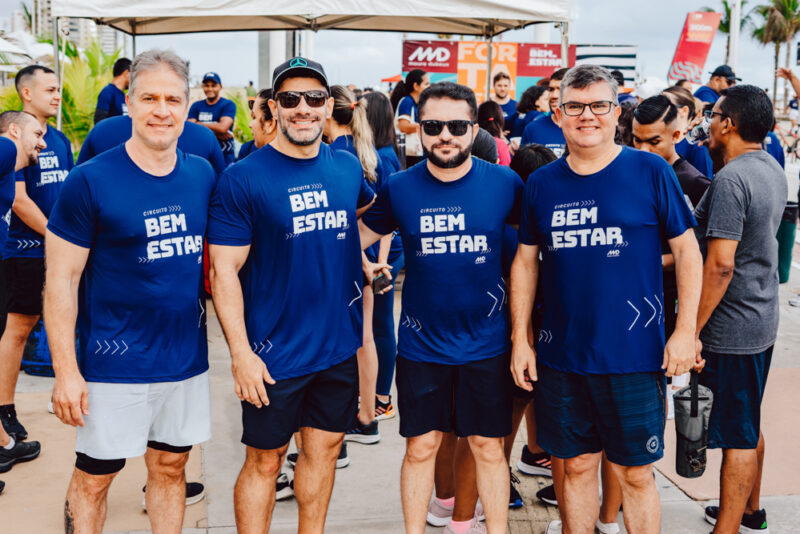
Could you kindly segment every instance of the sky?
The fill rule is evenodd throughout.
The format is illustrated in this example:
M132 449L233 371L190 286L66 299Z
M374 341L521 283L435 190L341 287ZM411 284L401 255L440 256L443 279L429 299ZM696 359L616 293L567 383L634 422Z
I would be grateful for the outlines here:
M635 45L639 47L638 63L641 76L654 76L665 79L687 12L721 6L721 0L672 0L668 2L641 0L637 3L627 0L572 0L571 42L577 44L612 44ZM323 64L332 83L353 83L359 86L377 86L380 78L395 75L401 71L401 33L322 31L315 34L315 59ZM257 82L257 34L252 31L141 37L136 40L139 51L154 47L171 49L190 61L192 75L198 77L207 71L217 71L227 86L243 86L250 80ZM742 34L737 73L747 83L772 88L773 46L762 46L750 38L750 29L745 29ZM726 36L718 32L706 62L706 72L724 62ZM532 42L534 29L528 28L503 34L501 40L508 42ZM19 4L18 0L0 0L0 16L8 16ZM551 42L558 42L558 32L551 29ZM437 39L432 35L414 34L416 38ZM794 65L796 44L792 44L792 61ZM782 49L780 63L784 64L786 52ZM643 13L637 14L637 6Z

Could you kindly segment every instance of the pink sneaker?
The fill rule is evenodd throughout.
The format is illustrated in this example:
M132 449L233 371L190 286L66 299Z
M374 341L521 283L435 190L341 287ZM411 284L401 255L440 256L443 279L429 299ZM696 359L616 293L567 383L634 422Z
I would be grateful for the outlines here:
M487 530L485 524L481 522L474 518L470 527L464 534L487 534ZM458 534L451 527L449 523L443 531L444 534Z
M428 524L437 527L442 527L447 525L451 520L453 512L453 506L443 506L435 497L430 503L426 520Z

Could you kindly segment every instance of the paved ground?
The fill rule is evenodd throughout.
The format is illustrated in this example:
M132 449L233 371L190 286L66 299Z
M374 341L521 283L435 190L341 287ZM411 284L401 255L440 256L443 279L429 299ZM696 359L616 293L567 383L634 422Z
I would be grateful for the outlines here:
M74 432L44 412L52 380L21 375L17 405L33 439L43 441L42 457L33 462L16 466L12 471L0 476L8 485L0 500L0 530L3 534L54 533L60 532L62 500L71 471ZM227 348L214 314L209 310L209 328L214 439L195 450L190 465L190 478L201 478L207 488L207 499L187 510L184 534L234 534L235 530L232 503L232 488L243 459L243 448L239 442L241 431L239 404L233 393ZM326 533L403 533L399 497L399 469L404 445L398 434L398 419L381 423L382 442L372 446L350 444L351 466L339 471L328 518ZM768 437L769 443L789 450L785 461L786 471L779 469L767 475L778 478L784 493L765 497L761 502L768 511L771 531L775 534L798 532L800 521L800 480L785 474L798 468L795 442L779 432ZM142 461L130 461L110 493L107 532L137 534L147 531L147 519L140 506L144 469ZM707 502L694 500L658 472L657 481L662 503L662 533L708 533L710 528L702 519L702 507ZM774 362L775 369L800 367L800 308L791 308L786 303L789 297L800 292L800 246L796 246L791 281L781 287L781 324ZM542 478L520 476L525 507L510 514L509 531L513 533L541 534L550 520L557 517L557 510L535 501L535 492L548 481ZM292 500L277 504L272 532L282 534L296 531L296 503ZM800 394L796 388L784 387L782 403L768 408L796 422L800 413ZM799 165L791 163L786 175L796 178ZM709 470L704 477L712 481L718 474ZM518 442L512 459L518 458L522 443ZM675 453L667 449L667 457ZM441 529L428 528L431 533Z

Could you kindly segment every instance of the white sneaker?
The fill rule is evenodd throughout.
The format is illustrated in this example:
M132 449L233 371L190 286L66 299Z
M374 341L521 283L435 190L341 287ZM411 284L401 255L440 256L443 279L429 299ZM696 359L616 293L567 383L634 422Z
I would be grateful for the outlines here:
M611 523L603 523L598 519L596 523L596 529L599 534L619 534L620 532L619 524L615 522Z
M51 399L48 404L48 412L51 414L55 414L54 409L53 403L52 399Z
M562 520L552 520L548 525L545 534L562 534Z
M486 534L487 530L485 524L482 523L473 518L470 528L465 534ZM449 523L448 524L443 531L443 534L455 534Z
M790 298L788 302L790 306L796 307L800 307L800 295L797 295L796 297Z

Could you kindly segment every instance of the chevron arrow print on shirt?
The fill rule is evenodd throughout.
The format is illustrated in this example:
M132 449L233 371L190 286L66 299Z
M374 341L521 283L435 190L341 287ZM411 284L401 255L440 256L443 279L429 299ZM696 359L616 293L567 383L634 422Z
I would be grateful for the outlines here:
M198 322L198 328L202 328L200 327L205 324L206 312L205 308L203 304L203 299L199 297L198 302L200 309L200 314Z
M410 328L416 332L420 332L422 329L421 323L414 318L404 313L404 319L401 324L405 326Z
M254 342L252 344L253 352L258 355L266 354L270 351L273 345L268 339L263 342L258 343Z
M538 341L541 343L548 343L553 340L552 331L544 330L540 330L539 336L538 337Z
M18 244L17 249L25 249L38 247L42 245L42 242L39 240L29 240L21 239L23 240L18 240Z
M646 305L640 303L641 310L634 305L630 300L625 301L633 309L636 314L627 331L631 331L641 317L644 322L643 328L647 328L656 320L655 325L661 325L663 314L663 306L659 298L655 294L652 301L646 297L641 298ZM645 321L644 317L648 317ZM654 301L656 305L653 304Z
M353 281L356 288L358 295L353 299L352 299L348 305L348 307L352 306L356 301L362 298L363 294L360 287L359 286L357 281Z
M501 278L501 284L496 285L499 291L495 294L494 292L486 291L493 301L491 309L487 316L490 317L496 311L502 311L503 304L507 302L507 297L505 289L505 283Z
M105 339L103 340L96 340L97 348L94 352L95 355L101 354L110 356L113 355L122 356L129 348L123 339Z
M137 263L142 264L149 264L154 262L156 260L152 258L142 257L138 257L137 262Z

